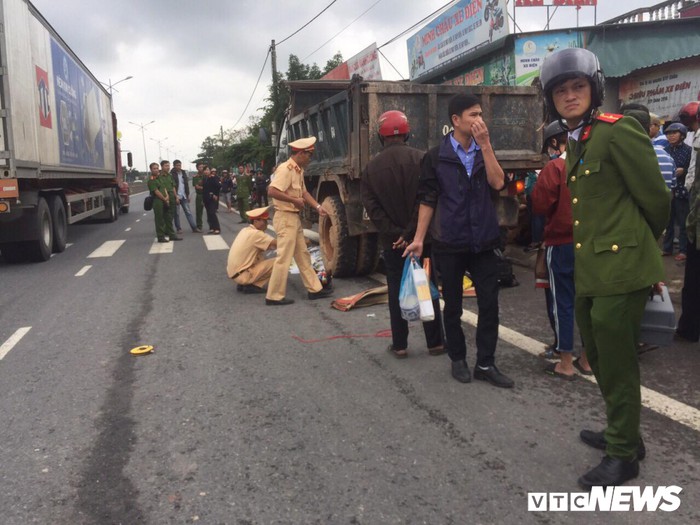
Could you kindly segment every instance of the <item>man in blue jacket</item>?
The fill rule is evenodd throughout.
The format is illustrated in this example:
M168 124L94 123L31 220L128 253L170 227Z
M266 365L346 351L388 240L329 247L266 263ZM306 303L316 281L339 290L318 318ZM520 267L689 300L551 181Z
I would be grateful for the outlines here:
M448 351L452 364L452 377L465 384L472 380L466 360L466 342L461 324L464 271L469 271L477 293L478 319L476 334L477 360L474 370L475 379L485 380L498 387L511 388L514 382L495 367L495 352L499 328L498 283L498 256L494 250L499 247L500 239L496 209L494 203L498 193L505 185L505 175L496 158L490 141L488 129L482 118L482 111L479 99L471 94L459 94L449 100L448 112L454 131L444 137L440 144L427 152L422 162L422 170L417 197L420 203L417 228L413 241L406 249L403 255L412 254L420 258L428 227L433 241L433 255L442 279L444 306L443 318Z

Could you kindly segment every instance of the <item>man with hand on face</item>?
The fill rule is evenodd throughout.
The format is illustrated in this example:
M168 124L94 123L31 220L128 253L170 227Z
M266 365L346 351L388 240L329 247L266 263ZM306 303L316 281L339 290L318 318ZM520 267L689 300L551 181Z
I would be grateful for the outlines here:
M310 301L331 295L333 290L323 289L319 279L311 264L310 256L307 249L299 215L306 203L315 208L320 216L329 215L305 188L303 170L310 163L316 141L315 136L296 140L288 145L292 149L290 159L277 167L274 178L268 189L268 196L272 198L275 211L273 223L277 236L278 254L275 261L266 297L266 305L286 305L294 303L294 300L285 298L290 262L294 259L298 267L302 281L307 291L307 296Z
M432 250L442 280L444 307L443 315L447 349L451 362L451 374L458 382L467 383L471 381L470 370L466 362L466 344L461 322L464 273L469 271L477 293L478 319L476 334L477 359L473 378L487 381L497 387L512 388L514 383L495 366L495 353L499 329L498 276L499 258L495 251L500 246L500 233L494 200L505 185L505 175L496 158L490 141L488 128L482 118L482 111L479 99L472 94L460 94L451 98L448 105L448 114L454 130L445 137L440 144L427 152L422 162L422 171L417 194L420 203L417 227L413 242L406 249L402 255L421 256L428 228L433 239Z
M661 175L658 161L647 132L633 117L598 112L604 98L604 76L596 56L586 49L569 48L550 55L543 62L540 76L549 113L568 130L566 169L573 216L575 315L588 359L605 402L608 428L601 432L582 430L579 438L588 445L606 451L600 464L579 478L579 484L587 489L597 486L616 486L638 476L639 462L647 454L640 436L641 392L637 347L642 315L652 286L664 279L664 270L657 241L668 220L670 209L670 193Z
M249 227L245 228L238 233L230 249L227 264L227 271L228 277L236 282L238 291L244 293L265 293L264 287L269 281L275 259L265 259L262 254L267 250L277 247L276 239L265 233L269 218L268 207L261 207L248 212L248 216L252 223Z

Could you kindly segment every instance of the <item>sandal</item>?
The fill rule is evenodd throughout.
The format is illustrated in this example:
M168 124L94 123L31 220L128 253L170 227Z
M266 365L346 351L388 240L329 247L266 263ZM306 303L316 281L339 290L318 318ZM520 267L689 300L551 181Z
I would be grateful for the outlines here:
M551 348L549 348L540 354L540 357L543 357L544 359L553 360L557 360L561 358L561 352Z
M674 257L674 260L677 261L685 261L687 258L686 254L682 253L680 253Z
M544 372L549 375L562 379L566 381L573 381L577 378L576 374L570 374L572 375L561 373L556 370L556 363L550 363L544 368Z
M392 355L398 359L404 359L408 357L408 354L406 349L398 350L394 349L392 345L387 346L387 351L392 354Z
M590 370L585 370L580 363L580 358L576 358L573 362L573 366L579 371L579 373L585 376L592 376L594 371Z

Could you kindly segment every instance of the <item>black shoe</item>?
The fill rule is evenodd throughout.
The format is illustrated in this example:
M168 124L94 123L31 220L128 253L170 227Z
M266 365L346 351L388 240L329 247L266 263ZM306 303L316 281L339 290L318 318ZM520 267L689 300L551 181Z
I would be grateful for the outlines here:
M477 365L474 370L474 379L484 380L490 382L492 385L503 388L511 388L515 385L513 381L505 375L500 372L495 365L489 366L486 370L482 369Z
M329 296L333 294L333 290L331 289L323 289L318 292L307 292L307 296L309 300L314 300L324 298Z
M257 294L264 293L267 291L266 290L257 286L253 285L238 285L237 290L245 294Z
M158 238L157 241L159 243L166 243L171 242L166 238Z
M588 472L578 479L578 483L584 488L589 490L595 486L600 486L604 487L620 485L629 480L636 478L639 473L639 463L637 459L630 461L626 461L616 458L605 456L599 465Z
M601 450L605 450L607 445L604 435L604 431L596 432L585 429L580 432L580 439L586 444L594 448ZM637 460L643 460L646 456L646 449L643 441L640 435L640 440L637 453Z
M175 236L171 236L170 239L172 241L179 241L184 240L176 235Z
M284 298L280 300L276 300L266 299L265 302L266 305L286 305L293 304L295 300Z
M469 368L465 360L462 360L451 361L451 369L452 377L458 381L462 383L471 383L471 376Z

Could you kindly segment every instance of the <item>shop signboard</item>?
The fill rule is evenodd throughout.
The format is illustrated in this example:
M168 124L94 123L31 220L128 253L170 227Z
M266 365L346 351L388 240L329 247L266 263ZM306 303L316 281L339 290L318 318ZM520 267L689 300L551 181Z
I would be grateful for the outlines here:
M514 44L516 85L529 86L538 75L543 61L546 57L559 50L574 47L584 47L584 34L576 31L561 31L530 34L516 38Z

